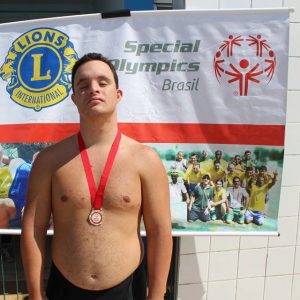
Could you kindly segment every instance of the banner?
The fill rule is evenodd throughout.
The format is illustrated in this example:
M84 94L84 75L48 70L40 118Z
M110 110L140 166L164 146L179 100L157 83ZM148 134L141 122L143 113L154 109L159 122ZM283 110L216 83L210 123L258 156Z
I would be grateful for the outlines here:
M286 109L289 14L287 9L267 10L163 11L133 12L127 17L103 19L101 14L85 15L11 23L0 25L0 141L1 145L0 192L0 225L2 232L19 230L25 199L28 177L34 157L41 149L78 131L79 115L71 100L71 69L76 60L87 52L99 52L110 58L118 73L124 96L118 107L119 126L123 133L155 149L164 163L170 182L173 235L196 234L277 234L277 223L283 162Z

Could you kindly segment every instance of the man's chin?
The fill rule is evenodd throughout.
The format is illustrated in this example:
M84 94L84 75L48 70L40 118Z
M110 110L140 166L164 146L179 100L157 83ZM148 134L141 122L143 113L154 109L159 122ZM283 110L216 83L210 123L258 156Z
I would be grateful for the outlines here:
M112 115L113 115L114 111L105 109L102 107L96 106L92 106L94 107L90 107L88 111L86 111L83 113L86 117L93 118L98 118L107 116L108 117Z

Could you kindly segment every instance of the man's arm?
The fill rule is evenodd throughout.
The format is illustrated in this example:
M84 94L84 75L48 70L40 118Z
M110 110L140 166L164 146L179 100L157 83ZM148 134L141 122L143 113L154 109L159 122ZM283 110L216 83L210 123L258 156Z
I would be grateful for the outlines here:
M143 159L141 171L142 197L142 202L143 216L147 237L147 261L149 290L147 299L156 300L163 300L169 271L172 249L172 243L169 190L168 181L165 170L157 154L151 148L144 148L143 153L140 158Z
M49 160L41 153L37 158L34 164L29 177L28 189L26 203L23 216L22 224L21 247L22 258L30 300L36 300L47 299L44 293L44 270L46 235L51 213L51 176L49 170Z
M225 190L222 192L222 197L219 201L215 201L215 203L212 199L212 201L208 201L210 202L212 207L215 207L223 203L226 203L227 201L226 193Z
M271 181L268 185L268 189L269 189L273 186L274 186L277 180L278 172L276 171L274 172L273 173L273 177Z
M226 204L227 212L230 213L232 212L232 208L230 206L231 199L231 195L229 191L230 190L227 190L226 195Z
M185 202L188 204L190 203L190 198L187 192L185 192L184 194L183 192L183 197Z
M181 190L182 196L184 201L188 204L190 203L190 198L187 192L187 190L183 183L182 184Z
M188 210L191 211L192 205L195 201L195 196L191 195L190 200L190 202L188 206Z
M241 213L243 216L248 208L249 204L249 195L245 189L244 189L242 197L243 197L244 203L244 208L245 209L241 210Z
M189 179L191 171L191 169L187 169L184 174L183 176L183 180L185 184L189 184Z

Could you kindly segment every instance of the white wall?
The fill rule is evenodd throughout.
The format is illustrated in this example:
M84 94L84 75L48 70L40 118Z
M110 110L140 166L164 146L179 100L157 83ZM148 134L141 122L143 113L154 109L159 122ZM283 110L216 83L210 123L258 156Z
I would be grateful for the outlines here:
M239 237L221 236L181 237L181 246L178 299L185 300L300 300L300 216L299 210L300 188L300 42L300 0L186 0L186 9L231 8L292 7L296 10L291 14L290 35L288 95L287 104L287 118L284 165L281 197L279 215L279 225L280 237Z

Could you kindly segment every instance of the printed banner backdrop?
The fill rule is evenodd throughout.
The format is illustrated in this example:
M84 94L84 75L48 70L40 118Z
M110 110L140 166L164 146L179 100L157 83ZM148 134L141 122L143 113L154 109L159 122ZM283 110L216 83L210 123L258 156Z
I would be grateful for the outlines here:
M71 100L71 70L75 61L87 52L100 52L111 59L118 73L124 96L118 107L119 126L123 133L154 148L162 159L170 181L172 223L174 235L195 234L277 234L277 223L283 162L286 109L289 14L288 9L268 10L198 11L167 11L133 12L127 17L103 19L101 14L86 15L12 23L0 25L0 141L1 145L0 192L0 222L1 232L19 232L29 173L35 156L41 149L79 130L78 113Z

